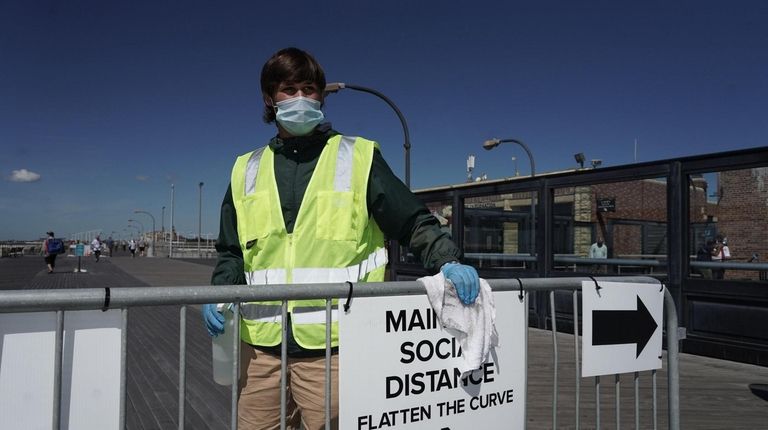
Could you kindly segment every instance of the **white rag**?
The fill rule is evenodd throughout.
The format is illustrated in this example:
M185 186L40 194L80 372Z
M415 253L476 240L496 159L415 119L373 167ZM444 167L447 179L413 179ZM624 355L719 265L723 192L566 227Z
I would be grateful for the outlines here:
M425 287L431 305L443 327L447 329L456 339L461 347L463 363L459 368L463 375L479 368L487 362L492 347L498 346L498 335L495 324L496 311L491 289L486 280L480 278L480 288L478 296L474 304L465 306L460 300L452 283L440 272L433 276L422 277L418 279Z

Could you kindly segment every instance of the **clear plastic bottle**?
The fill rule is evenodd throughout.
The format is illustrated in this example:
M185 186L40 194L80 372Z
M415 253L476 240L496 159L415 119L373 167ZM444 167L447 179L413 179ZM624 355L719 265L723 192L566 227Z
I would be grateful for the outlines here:
M232 304L218 304L217 309L225 316L224 328L224 332L212 338L212 356L213 378L216 383L221 385L228 386L233 383L232 374L234 363L234 326L236 318L232 311Z

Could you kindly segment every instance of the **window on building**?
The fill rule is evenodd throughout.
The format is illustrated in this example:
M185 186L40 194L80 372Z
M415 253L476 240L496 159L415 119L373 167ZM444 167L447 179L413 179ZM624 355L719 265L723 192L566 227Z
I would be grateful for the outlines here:
M716 280L766 280L768 271L768 167L757 168L700 173L688 175L689 205L689 234L688 253L690 261L689 277Z
M511 193L469 197L464 200L463 215L463 239L465 260L479 268L503 268L521 270L535 270L535 233L537 193L531 190Z
M555 271L607 274L662 274L666 272L667 238L667 186L664 178L650 178L637 180L559 188L554 191L553 259Z

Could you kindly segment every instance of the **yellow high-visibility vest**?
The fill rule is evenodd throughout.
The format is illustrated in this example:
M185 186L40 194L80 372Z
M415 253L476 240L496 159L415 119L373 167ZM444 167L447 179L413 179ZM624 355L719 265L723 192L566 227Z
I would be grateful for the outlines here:
M375 143L361 138L336 135L330 138L320 156L302 201L292 234L287 233L282 213L275 176L273 151L267 146L238 157L233 168L231 180L232 195L237 214L237 226L240 245L243 253L245 278L249 285L294 284L383 281L387 259L383 234L368 212L366 196ZM248 302L241 307L241 340L259 346L274 346L280 343L282 311L280 301ZM304 349L325 349L326 325L325 299L288 301L293 333L296 341ZM338 327L334 302L331 335L332 346L338 346Z

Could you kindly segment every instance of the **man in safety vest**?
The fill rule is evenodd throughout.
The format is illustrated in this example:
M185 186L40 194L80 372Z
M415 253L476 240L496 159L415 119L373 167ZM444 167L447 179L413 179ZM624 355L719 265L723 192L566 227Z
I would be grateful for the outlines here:
M220 233L216 246L219 258L211 280L214 285L249 284L256 288L260 285L383 281L387 257L383 238L392 238L409 247L426 268L434 272L441 270L453 283L461 300L468 305L475 301L479 290L479 278L474 268L458 263L461 252L425 206L392 172L374 142L362 138L342 135L323 122L323 93L326 83L323 69L310 54L295 48L286 48L274 54L264 65L261 74L261 87L265 108L263 118L266 123L276 122L278 133L267 145L237 158L221 208ZM242 304L240 316L241 342L241 372L239 400L239 429L270 429L280 427L280 386L282 313L280 302L252 302ZM325 299L289 301L287 322L288 338L288 417L300 415L304 429L322 429L325 423L324 389L326 334ZM334 318L331 329L332 421L335 429L338 419L338 338L337 323ZM209 333L214 336L223 332L224 316L212 304L203 306L203 317Z

